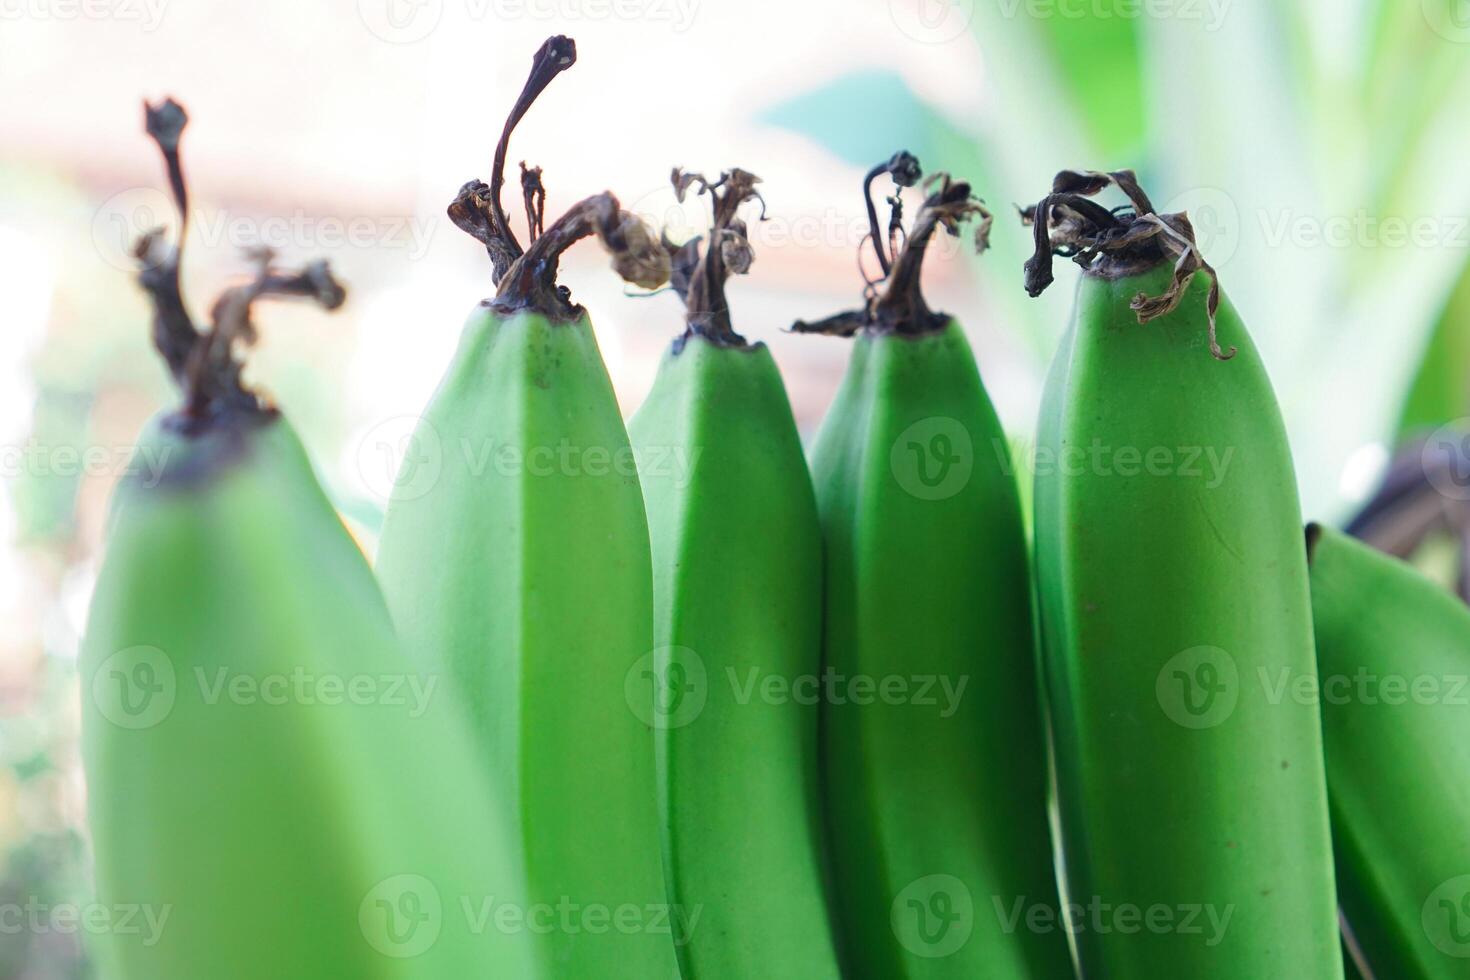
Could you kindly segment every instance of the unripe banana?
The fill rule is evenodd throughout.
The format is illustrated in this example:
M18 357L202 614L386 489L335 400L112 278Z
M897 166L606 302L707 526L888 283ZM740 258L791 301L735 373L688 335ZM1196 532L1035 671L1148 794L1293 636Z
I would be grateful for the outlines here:
M377 566L397 627L411 653L444 665L473 712L484 770L515 812L508 844L520 858L529 902L525 925L538 951L533 977L666 979L676 972L673 935L688 928L667 909L657 828L653 741L646 717L631 709L624 681L636 662L652 650L652 590L648 532L638 478L622 419L586 313L554 282L558 255L575 240L596 234L614 251L623 277L655 286L667 275L668 258L645 228L620 210L610 193L588 198L544 232L538 169L522 174L533 240L524 251L511 232L499 198L508 135L531 101L576 55L570 39L556 36L542 46L498 148L492 184L468 183L450 208L451 219L484 242L494 262L500 293L470 316L453 362L424 414L385 517Z
M826 818L831 832L841 931L852 976L868 978L990 978L1050 980L1071 974L1065 931L1055 919L1058 903L1046 809L1044 756L1026 552L1020 511L1003 433L960 325L927 309L918 285L922 258L939 226L955 232L960 220L981 213L980 244L989 221L965 185L938 174L902 250L890 265L872 207L873 241L886 281L867 308L795 330L858 335L844 380L818 435L811 461L825 543L825 591L823 767ZM903 187L918 181L918 161L902 153L870 174L867 183L886 170ZM1036 908L1051 914L1049 925L1034 918Z
M386 607L363 558L325 496L291 426L241 385L233 343L254 337L249 304L260 295L306 295L331 308L344 294L321 263L297 275L278 271L263 254L255 281L224 294L208 332L196 329L179 296L178 254L153 233L140 248L144 284L156 301L155 342L187 394L183 407L156 417L140 439L139 458L163 462L161 473L120 483L82 652L84 758L99 903L135 922L108 932L98 952L107 976L116 980L439 978L527 975L529 946L489 929L479 935L458 908L460 895L505 894L516 880L515 865L498 846L505 818L474 771L465 724L430 674L414 673L396 648ZM148 111L149 129L163 147L182 212L187 214L176 147L184 112L171 101Z
M663 359L648 398L629 424L648 508L654 563L656 712L654 716L665 867L670 899L679 908L698 911L699 921L679 950L683 980L734 980L779 974L811 980L840 977L825 886L820 812L816 789L818 712L814 698L821 657L821 539L811 482L784 384L766 345L748 343L733 331L725 301L724 278L748 267L749 247L735 211L756 196L754 176L736 169L711 186L701 176L674 173L679 195L693 182L711 193L716 222L702 257L697 238L674 252L674 283L686 303L688 328ZM737 267L725 259L743 254Z
M1470 768L1470 608L1409 566L1331 529L1315 526L1308 529L1311 583L1339 896L1342 913L1366 966L1378 980L1449 980L1470 974L1470 785L1464 775Z
M1266 374L1239 318L1196 250L1186 215L1157 215L1129 171L1110 174L1064 172L1029 217L1036 222L1037 255L1027 263L1027 289L1035 296L1050 282L1051 252L1077 256L1083 270L1072 324L1047 380L1039 432L1035 516L1036 566L1068 902L1101 910L1082 921L1075 937L1082 971L1088 977L1186 977L1196 980L1342 977L1318 707L1272 696L1266 679L1281 671L1314 677L1311 618L1296 488L1284 427ZM1089 198L1113 182L1129 195L1132 211L1107 211Z

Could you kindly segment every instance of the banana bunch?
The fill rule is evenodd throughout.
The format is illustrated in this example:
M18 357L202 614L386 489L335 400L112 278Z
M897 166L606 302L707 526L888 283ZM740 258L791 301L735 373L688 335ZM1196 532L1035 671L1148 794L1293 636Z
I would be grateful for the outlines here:
M1034 927L1034 909L1056 911L1057 899L1046 813L1045 769L1025 540L1007 446L960 325L927 307L919 284L922 261L940 226L954 235L961 221L979 215L976 245L983 248L990 220L967 186L939 173L926 186L927 196L902 247L884 241L869 197L872 242L884 277L863 310L793 327L796 331L857 336L846 374L816 440L811 462L825 546L823 789L833 852L841 929L852 976L890 979L912 977L1056 978L1070 975L1066 934L1054 918L1048 928ZM920 179L918 161L902 152L868 174L864 193L885 172L902 188Z
M458 909L461 895L504 894L515 885L514 863L498 846L506 819L473 769L467 732L432 674L414 672L396 647L385 605L364 559L325 497L292 426L242 384L235 345L252 341L251 303L264 296L300 296L334 309L345 296L323 262L296 273L276 269L264 253L253 281L223 294L208 330L196 329L179 292L179 252L154 231L139 246L143 285L155 301L154 342L185 393L183 406L154 418L140 438L139 458L165 461L157 480L130 478L118 487L82 654L84 759L99 902L133 913L139 927L111 930L97 952L106 976L122 980L224 980L267 977L381 979L527 975L529 949L509 935L475 930ZM163 150L185 231L188 211L177 144L187 118L176 103L147 109L147 128Z
M715 220L702 256L698 237L672 251L672 283L686 305L687 328L664 356L648 398L628 424L647 502L654 564L654 715L665 870L671 903L701 914L679 956L683 980L763 978L775 964L783 975L832 980L840 977L825 886L820 812L816 792L818 713L813 694L821 656L821 539L812 487L785 387L767 346L748 343L734 331L725 297L725 278L747 270L752 257L739 207L758 198L755 176L736 168L712 183L697 174L673 173L680 201L691 186L711 196Z
M1470 953L1470 792L1470 712L1466 706L1470 668L1470 609L1407 565L1332 530L1315 525L1307 530L1320 685L1327 763L1340 907L1364 974L1383 980L1447 980L1466 976Z
M907 232L900 199L923 178L914 156L898 152L863 179L875 274L860 308L792 329L853 339L847 370L806 464L785 386L768 349L734 331L724 288L754 260L741 208L761 200L753 173L672 173L677 198L709 195L714 217L708 238L662 240L607 192L587 197L547 226L541 170L520 165L526 245L502 206L509 137L539 95L577 56L562 35L542 45L497 144L489 183L465 183L447 213L488 251L497 291L467 318L455 357L419 422L384 519L376 578L331 506L291 425L241 380L257 299L295 296L334 310L346 296L324 262L288 271L259 249L252 279L222 295L201 329L182 299L179 259L190 212L178 147L187 116L172 100L146 110L180 215L177 247L150 231L135 252L154 310L153 341L183 394L140 435L141 466L118 486L82 654L83 748L99 903L137 923L108 931L96 950L104 976L121 980L466 980L716 980L876 978L1291 980L1443 980L1470 975L1469 610L1403 565L1315 525L1302 549L1295 480L1281 416L1261 361L1183 214L1158 214L1131 172L1063 172L1025 218L1036 237L1024 284L1033 297L1050 286L1055 254L1082 266L1074 317L1046 383L1036 451L1034 577L1007 443L960 324L927 306L920 280L927 251L970 219L983 252L992 219L966 184L936 173ZM648 399L625 429L587 313L556 280L561 253L595 236L623 281L680 295L687 326L664 357ZM883 176L896 186L885 231L872 195ZM1093 199L1112 186L1130 202L1110 211Z
M376 567L400 635L424 666L444 664L477 729L481 765L513 813L508 844L517 857L527 900L521 928L535 946L536 963L524 976L670 978L676 970L674 943L685 938L697 911L670 907L665 896L657 822L651 687L637 672L653 643L650 547L641 489L623 422L586 313L555 280L559 254L576 241L595 235L614 253L614 265L625 279L652 288L668 277L669 258L652 234L606 193L587 198L547 228L539 168L522 170L522 190L532 242L522 248L500 203L508 138L536 96L576 59L572 40L558 35L542 45L497 147L491 184L470 181L448 209L452 220L487 246L499 291L470 316L453 362L423 415L385 517Z
M1027 218L1034 222L1037 253L1026 265L1026 287L1034 297L1051 282L1051 254L1073 255L1083 267L1073 321L1046 384L1038 442L1035 517L1036 570L1068 904L1084 911L1075 941L1084 976L1227 980L1341 978L1319 709L1278 694L1277 675L1315 678L1311 610L1296 488L1285 432L1271 387L1248 335L1195 246L1187 216L1156 213L1129 170L1110 174L1064 172ZM1111 183L1126 192L1133 209L1109 212L1090 198Z

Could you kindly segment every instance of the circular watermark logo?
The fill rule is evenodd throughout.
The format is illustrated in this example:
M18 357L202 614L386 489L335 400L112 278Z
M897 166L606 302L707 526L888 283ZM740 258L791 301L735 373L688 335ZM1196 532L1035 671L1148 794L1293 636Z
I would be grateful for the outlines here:
M1421 9L1426 22L1435 34L1454 43L1463 44L1470 43L1470 0L1421 0Z
M651 228L665 235L673 242L684 243L695 237L708 235L710 219L708 197L697 193L695 188L689 188L683 202L678 200L671 184L666 183L648 190L624 203L624 208Z
M425 39L438 27L444 12L444 0L358 0L357 6L360 19L370 32L381 40L394 44L411 44Z
M889 0L890 16L900 32L911 39L924 44L945 44L968 34L975 15L975 0Z
M435 427L426 419L415 416L398 416L377 423L358 440L356 458L358 472L368 490L383 501L417 499L428 493L437 483L442 471L443 453L442 442Z
M896 480L905 491L923 500L939 500L954 496L969 483L974 463L974 451L969 431L961 422L951 417L935 416L918 421L906 428L895 441L890 454L890 466Z
M1421 915L1424 930L1434 947L1448 956L1458 958L1470 958L1470 875L1462 875L1443 882L1430 895L1424 904Z
M942 958L951 955L963 947L970 937L974 926L974 908L971 893L960 878L945 874L933 874L915 880L898 893L891 906L890 919L892 928L901 945L916 956L927 958Z
M693 649L677 646L664 646L656 649L640 657L625 674L624 693L629 707L640 720L654 729L677 729L692 723L702 712L708 697L708 677L704 661Z
M1459 501L1470 500L1470 418L1461 418L1438 428L1424 441L1421 450L1421 464L1428 482L1445 497Z
M138 645L115 652L101 664L92 679L91 691L95 705L104 718L122 728L136 730L151 728L165 720L174 707L177 691L177 678L171 659L159 648L147 645Z
M414 874L401 874L382 880L370 890L360 904L358 918L362 934L371 946L381 954L394 958L410 958L420 955L430 949L438 939L443 923L442 899L436 887L425 877Z
M1238 250L1242 229L1240 213L1233 199L1222 189L1211 187L1195 187L1179 193L1159 208L1160 213L1186 213L1195 232L1196 243L1205 261L1218 270L1224 268Z
M1212 646L1196 646L1177 653L1164 664L1156 677L1156 696L1165 714L1173 721L1183 727L1193 729L1208 729L1222 724L1233 714L1238 702L1240 687L1238 668L1232 656L1225 650Z
M154 188L131 188L114 194L102 203L93 215L90 232L94 247L104 261L115 268L131 272L140 266L133 252L138 239L145 233L158 228L172 228L176 223L176 212L170 196L164 191Z

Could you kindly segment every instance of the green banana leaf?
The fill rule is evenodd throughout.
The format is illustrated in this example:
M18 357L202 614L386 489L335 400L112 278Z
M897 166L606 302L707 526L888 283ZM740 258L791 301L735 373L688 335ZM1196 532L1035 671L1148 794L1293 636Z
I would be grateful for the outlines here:
M1417 432L1434 429L1470 414L1470 264L1466 264L1420 358L1420 364L1399 419L1398 436L1403 439Z

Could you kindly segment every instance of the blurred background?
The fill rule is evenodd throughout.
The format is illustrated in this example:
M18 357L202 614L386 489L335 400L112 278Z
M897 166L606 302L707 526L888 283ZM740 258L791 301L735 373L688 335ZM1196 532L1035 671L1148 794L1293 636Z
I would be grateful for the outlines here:
M1041 300L1025 297L1019 271L1030 245L1012 206L1037 200L1058 168L1135 168L1161 210L1190 212L1204 252L1251 328L1274 379L1294 444L1306 516L1342 522L1372 495L1397 448L1453 442L1470 407L1470 131L1462 109L1470 68L1470 3L1465 0L392 0L254 0L0 0L0 667L0 909L55 908L87 901L74 663L96 565L105 504L143 421L174 398L148 340L149 312L133 279L128 243L143 229L173 221L157 152L142 134L141 99L177 96L193 117L182 150L194 198L183 280L197 315L246 271L242 250L268 244L292 264L325 255L352 289L349 305L334 317L291 305L264 308L250 376L293 416L341 510L370 551L402 443L448 360L466 312L493 289L484 251L446 221L443 209L465 179L487 176L498 130L541 40L560 31L578 40L579 65L554 83L516 133L509 159L544 166L551 215L603 188L680 238L704 226L703 201L677 204L667 183L671 165L712 173L736 165L763 176L769 220L752 229L756 265L729 289L737 330L772 345L806 436L816 427L846 363L847 341L785 334L793 319L820 317L858 304L863 171L900 148L974 183L997 214L992 251L976 260L955 240L933 256L927 278L931 303L965 323L1025 479L1041 377L1069 313L1071 267ZM566 259L562 280L590 310L625 411L637 407L682 316L674 295L629 296L590 242ZM0 915L0 978L90 977L80 936L61 928L22 928ZM1470 497L1456 478L1433 507Z

